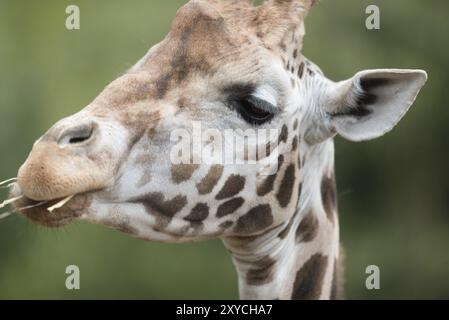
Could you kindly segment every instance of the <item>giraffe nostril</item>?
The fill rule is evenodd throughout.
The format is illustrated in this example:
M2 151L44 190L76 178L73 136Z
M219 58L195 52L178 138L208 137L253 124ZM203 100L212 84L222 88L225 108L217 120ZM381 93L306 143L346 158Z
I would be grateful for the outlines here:
M86 124L88 125L83 125L68 129L63 133L58 141L58 144L62 145L67 144L75 145L76 144L81 144L88 141L92 138L94 132L95 126L92 124Z
M91 136L91 132L84 134L80 134L76 136L70 138L69 143L70 144L76 144L84 142L88 140Z

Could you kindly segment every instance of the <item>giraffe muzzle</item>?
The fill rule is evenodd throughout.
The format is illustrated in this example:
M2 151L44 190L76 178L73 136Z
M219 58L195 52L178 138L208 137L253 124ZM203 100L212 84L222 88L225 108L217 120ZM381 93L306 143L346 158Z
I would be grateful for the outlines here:
M97 150L99 142L97 138L99 130L97 122L88 122L73 125L73 120L64 120L52 128L40 139L35 143L29 156L18 172L18 183L25 197L35 201L49 201L101 189L105 186L105 182L109 173L106 156L108 152L101 152ZM64 125L66 121L71 125Z

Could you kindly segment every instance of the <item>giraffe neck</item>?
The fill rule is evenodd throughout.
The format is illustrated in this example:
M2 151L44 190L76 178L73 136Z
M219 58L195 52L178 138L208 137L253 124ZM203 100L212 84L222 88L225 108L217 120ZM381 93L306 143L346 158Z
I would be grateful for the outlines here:
M339 230L336 203L334 172L334 151L333 140L311 147L305 158L303 181L297 207L290 220L265 232L261 235L250 237L232 237L224 239L224 243L231 254L238 273L240 295L241 299L322 299L337 298L338 284Z

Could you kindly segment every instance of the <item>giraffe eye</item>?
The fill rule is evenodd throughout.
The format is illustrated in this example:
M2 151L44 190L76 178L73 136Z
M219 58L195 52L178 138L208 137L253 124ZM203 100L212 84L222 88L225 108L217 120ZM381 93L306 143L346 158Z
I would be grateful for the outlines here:
M232 106L242 117L245 121L253 125L261 125L272 120L276 113L276 108L270 103L266 101L256 97L250 95L243 98L231 101Z

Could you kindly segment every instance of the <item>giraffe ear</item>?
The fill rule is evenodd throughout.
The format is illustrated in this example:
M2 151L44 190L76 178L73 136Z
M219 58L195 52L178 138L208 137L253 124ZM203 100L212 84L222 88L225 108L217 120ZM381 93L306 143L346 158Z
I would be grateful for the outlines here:
M339 134L350 141L363 141L377 138L389 132L398 123L408 110L415 100L420 90L427 80L427 72L420 70L378 69L380 70L368 70L357 73L352 79L338 83L330 92L329 98L326 102L326 110L331 131Z
M300 32L299 36L304 36L305 32L303 26L304 20L311 8L318 0L267 0L258 8L256 17L254 21L256 25L257 34L267 45L272 46L280 44L287 32L295 28L300 28Z

